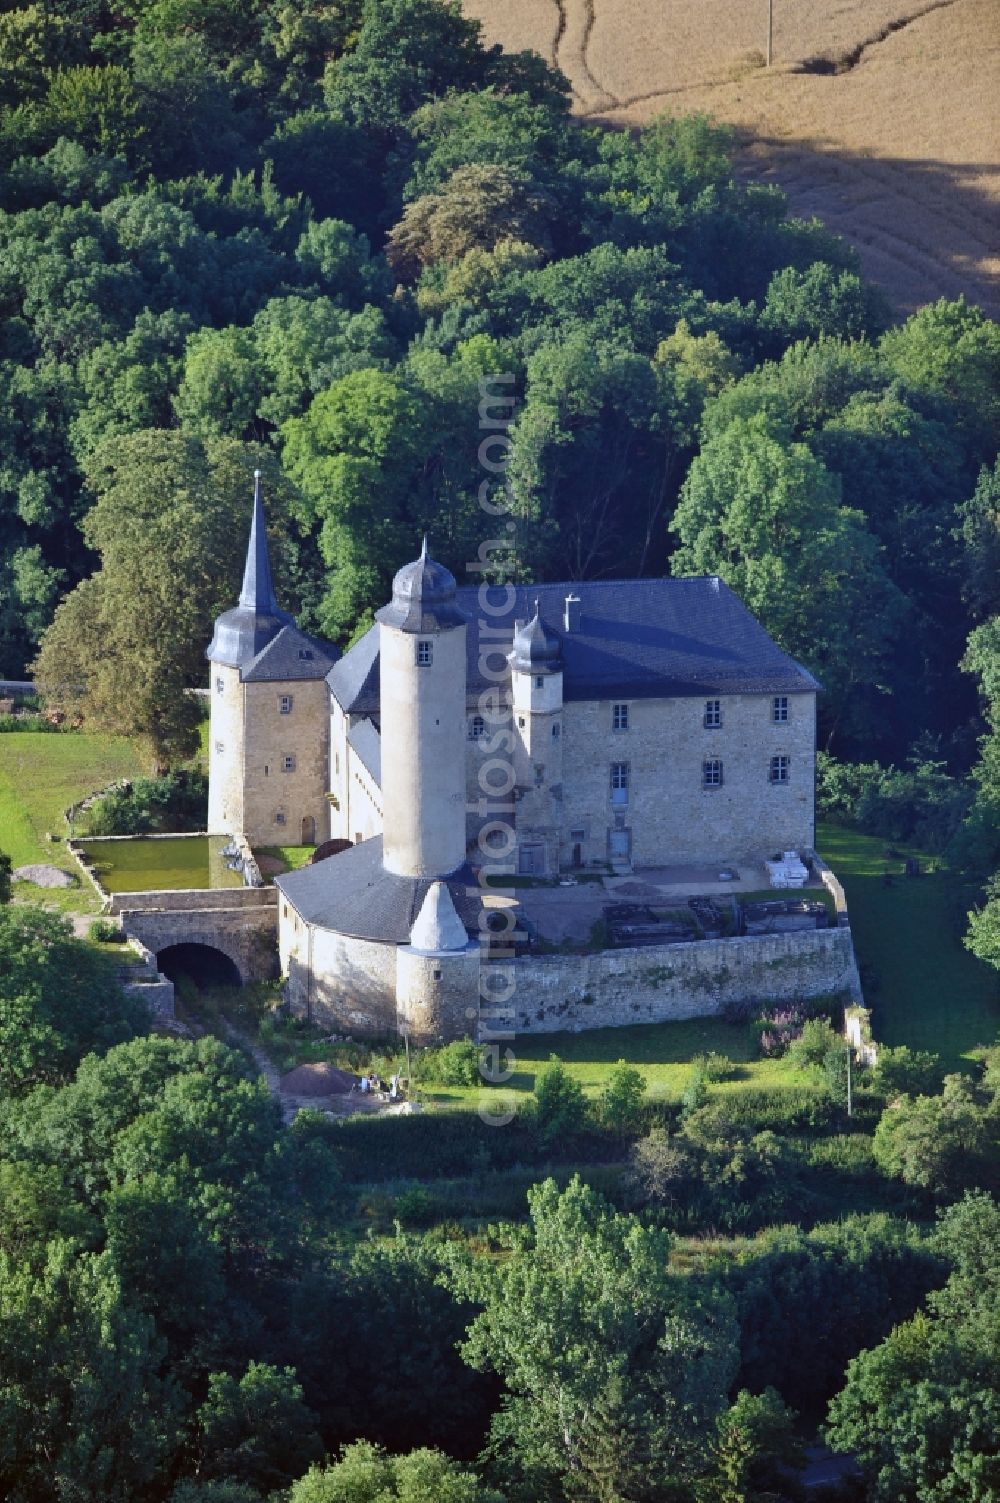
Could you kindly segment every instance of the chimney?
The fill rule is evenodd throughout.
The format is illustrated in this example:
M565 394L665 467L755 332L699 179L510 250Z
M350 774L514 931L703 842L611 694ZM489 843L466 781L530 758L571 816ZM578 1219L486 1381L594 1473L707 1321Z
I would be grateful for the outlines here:
M564 608L564 629L566 633L578 631L581 623L581 602L578 596L571 594L565 597Z

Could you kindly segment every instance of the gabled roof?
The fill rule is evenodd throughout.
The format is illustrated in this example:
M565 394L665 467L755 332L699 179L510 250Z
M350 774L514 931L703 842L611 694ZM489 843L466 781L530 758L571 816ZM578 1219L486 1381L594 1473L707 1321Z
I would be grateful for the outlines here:
M325 677L338 658L338 648L303 632L293 625L285 625L240 672L242 682L279 682L313 680Z
M661 698L739 694L789 694L817 692L818 681L774 642L736 594L717 577L572 582L512 587L506 600L504 588L491 593L490 631L503 626L510 638L490 638L492 668L513 643L515 621L532 617L537 598L540 621L560 638L564 676L562 693L566 701L621 698ZM345 712L370 715L379 713L378 628L374 626L341 660L328 677L330 688ZM468 691L471 697L491 686L480 672L478 624L483 617L476 588L459 590L457 601L468 617ZM569 593L579 597L579 621L570 632L564 628L564 602Z
M379 835L327 859L278 876L274 883L304 921L356 938L408 945L413 927L429 890L438 878L404 876L386 871L383 866L383 840ZM460 920L469 934L477 935L481 905L475 876L467 866L445 879Z
M380 761L381 749L379 733L372 721L366 717L353 724L348 731L347 741L359 758L362 764L377 784L380 786Z

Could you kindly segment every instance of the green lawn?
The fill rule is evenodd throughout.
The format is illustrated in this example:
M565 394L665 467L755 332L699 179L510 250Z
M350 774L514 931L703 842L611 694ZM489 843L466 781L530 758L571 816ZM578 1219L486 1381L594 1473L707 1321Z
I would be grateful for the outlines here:
M73 732L0 732L0 848L10 855L14 866L42 862L56 865L78 875L78 869L63 846L46 840L47 831L64 837L67 833L62 811L74 801L120 777L135 777L142 771L133 745L123 738ZM41 900L60 907L88 910L96 901L89 883L83 883L79 888L44 892L31 889Z
M591 1097L600 1093L614 1064L622 1058L639 1068L646 1079L649 1099L679 1099L689 1073L692 1058L714 1051L730 1058L736 1066L733 1079L711 1086L712 1091L738 1090L746 1086L791 1087L817 1087L815 1075L795 1069L788 1061L757 1058L754 1030L744 1025L731 1025L715 1018L704 1019L594 1030L575 1034L524 1035L508 1044L515 1060L515 1073L504 1089L526 1094L533 1091L536 1076L555 1053ZM426 1086L422 1088L425 1099L445 1105L479 1105L480 1088Z
M316 848L314 845L272 846L255 848L254 854L259 857L263 856L272 860L283 862L283 871L296 871L308 863Z
M992 1042L1000 1032L1000 975L968 953L955 933L949 901L951 879L945 869L927 871L935 859L908 847L892 847L919 860L926 875L910 880L901 875L903 860L887 860L885 852L890 842L824 823L817 831L818 850L839 877L845 889L856 950L865 980L871 977L865 999L872 1008L875 1037L890 1045L906 1044L939 1053L952 1070L978 1045ZM887 868L893 872L892 886L883 885Z

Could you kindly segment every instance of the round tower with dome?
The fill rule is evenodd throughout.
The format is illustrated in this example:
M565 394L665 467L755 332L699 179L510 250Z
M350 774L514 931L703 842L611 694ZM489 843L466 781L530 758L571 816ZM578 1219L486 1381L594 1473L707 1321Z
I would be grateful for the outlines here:
M383 863L388 872L415 877L443 877L459 870L466 858L465 714L467 669L466 616L458 606L456 581L449 571L430 557L425 539L419 558L403 567L395 576L391 602L378 611L382 737Z

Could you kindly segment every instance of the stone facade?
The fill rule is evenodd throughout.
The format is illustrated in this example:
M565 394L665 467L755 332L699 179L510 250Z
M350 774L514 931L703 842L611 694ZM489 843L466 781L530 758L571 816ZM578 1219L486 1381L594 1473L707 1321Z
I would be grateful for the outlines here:
M396 946L357 939L306 923L282 900L278 932L281 973L287 977L285 999L296 1013L362 1036L383 1036L396 1031Z
M776 695L722 695L709 716L702 698L561 701L561 675L545 677L543 689L516 673L514 707L505 695L502 718L483 722L476 699L467 700L465 717L466 847L474 853L481 830L505 800L504 764L513 765L515 781L508 801L518 849L511 868L541 874L623 860L639 868L682 862L760 861L781 849L811 850L814 845L815 693L781 696L783 720L774 720ZM367 777L346 737L351 719L338 709L332 718L333 753L345 781ZM365 811L364 839L379 832L373 787ZM771 781L771 758L786 757L787 781ZM612 767L625 765L625 788L612 789ZM721 782L706 784L706 763L719 763ZM341 819L336 833L353 838L349 822Z
M564 708L561 867L572 866L578 845L583 864L621 857L638 867L693 861L759 860L781 849L808 850L814 845L815 693L783 696L787 721L774 722L774 695L731 695L714 700L712 713L706 717L707 700L688 698L569 702ZM771 758L787 757L788 782L771 782ZM707 763L721 763L721 783L705 785ZM612 766L625 767L624 788L612 789ZM716 705L721 725L706 728ZM621 706L617 716L628 728L615 730L615 704Z
M323 679L288 682L241 682L239 669L212 664L209 830L213 833L244 834L253 846L313 844L326 838L329 827L329 695Z

